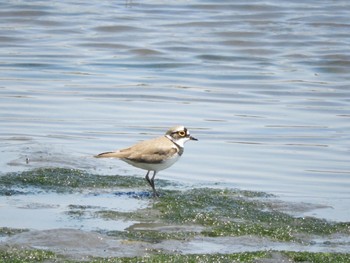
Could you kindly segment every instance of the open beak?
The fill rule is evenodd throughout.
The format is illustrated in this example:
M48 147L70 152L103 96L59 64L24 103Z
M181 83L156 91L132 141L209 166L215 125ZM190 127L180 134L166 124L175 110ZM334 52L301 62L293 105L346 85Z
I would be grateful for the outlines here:
M190 137L189 136L190 140L198 141L199 140L191 136Z

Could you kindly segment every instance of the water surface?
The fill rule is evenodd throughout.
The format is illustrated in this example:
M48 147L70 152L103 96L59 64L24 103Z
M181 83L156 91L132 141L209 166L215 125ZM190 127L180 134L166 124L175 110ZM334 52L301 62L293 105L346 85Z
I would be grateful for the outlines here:
M188 143L182 160L168 170L159 173L158 177L195 186L207 185L224 188L228 187L269 192L291 201L312 202L331 207L314 213L318 216L340 221L350 221L350 164L349 160L350 96L349 86L350 46L350 5L348 1L241 1L103 1L93 2L64 0L56 3L37 1L6 1L1 7L0 46L0 165L2 173L44 166L77 168L103 174L119 174L144 176L144 172L118 161L94 160L91 156L97 153L128 146L137 141L161 135L172 125L185 124L200 141ZM10 201L4 206L12 206Z

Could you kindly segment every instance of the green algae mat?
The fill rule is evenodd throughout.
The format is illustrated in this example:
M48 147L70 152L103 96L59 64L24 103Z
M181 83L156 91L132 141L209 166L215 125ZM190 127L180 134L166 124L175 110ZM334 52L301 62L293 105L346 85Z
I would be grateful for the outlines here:
M78 170L58 168L44 168L23 172L4 174L0 176L0 193L2 213L11 214L15 208L32 210L39 213L39 221L45 219L46 213L56 212L61 221L77 220L81 225L64 229L59 225L52 224L52 229L40 229L12 227L0 219L0 262L77 262L81 261L96 262L323 262L350 262L350 222L331 222L320 218L295 216L292 211L286 212L277 197L261 192L242 191L235 189L193 188L162 180L157 181L161 194L161 198L153 199L144 178L129 176L106 176L93 174ZM47 200L43 210L40 203L51 194L56 198L70 195L78 199L89 195L88 203L78 204L74 202L50 206ZM31 199L36 206L16 207L16 200ZM131 209L120 209L113 207L114 203L126 203L136 205ZM97 220L99 226L90 229L86 226L93 220ZM110 196L107 200L113 204L106 205L106 198L99 200L100 193ZM118 224L124 227L118 228Z

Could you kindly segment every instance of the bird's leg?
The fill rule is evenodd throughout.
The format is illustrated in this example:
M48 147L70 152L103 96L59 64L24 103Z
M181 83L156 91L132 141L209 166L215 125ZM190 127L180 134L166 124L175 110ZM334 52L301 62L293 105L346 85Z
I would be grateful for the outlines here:
M159 195L156 190L155 188L155 184L154 180L157 172L155 170L151 179L150 178L151 185L153 192L153 196L155 197L159 197Z
M153 189L152 184L152 183L149 177L149 175L150 171L148 171L145 177L146 180Z
M156 190L155 188L155 184L154 182L155 176L157 172L156 171L152 171L154 172L152 178L149 178L149 175L150 171L148 171L145 177L146 180L152 188L153 192L153 196L155 197L159 197L159 195Z

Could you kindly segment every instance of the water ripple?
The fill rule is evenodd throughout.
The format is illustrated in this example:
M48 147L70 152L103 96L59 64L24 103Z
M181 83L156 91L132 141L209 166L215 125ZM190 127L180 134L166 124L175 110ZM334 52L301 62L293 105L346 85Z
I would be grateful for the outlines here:
M64 155L72 159L68 166L90 167L87 162L73 156L77 153L89 156L101 150L110 150L128 145L136 141L163 134L168 127L177 124L185 124L200 139L199 143L186 146L186 157L177 165L163 173L172 178L196 183L213 182L246 189L309 196L324 196L323 202L336 207L338 198L348 198L350 183L347 176L348 171L350 102L349 83L350 52L349 29L350 6L347 1L300 2L258 1L249 2L215 1L147 1L90 2L65 0L55 3L41 1L29 2L20 0L3 4L0 14L2 18L0 29L0 80L1 162L4 171L26 167L22 154L35 155L37 148L51 146L63 164ZM12 138L31 138L24 143ZM116 171L129 168L116 166ZM51 158L52 164L57 165L55 158Z

